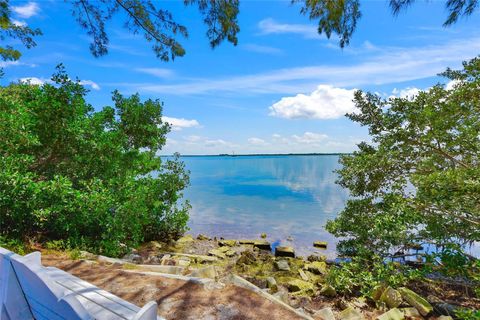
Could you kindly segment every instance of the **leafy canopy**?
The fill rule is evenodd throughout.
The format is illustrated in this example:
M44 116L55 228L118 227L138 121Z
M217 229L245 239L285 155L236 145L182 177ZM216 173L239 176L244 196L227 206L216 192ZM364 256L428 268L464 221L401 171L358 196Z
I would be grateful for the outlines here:
M185 26L177 22L170 11L160 8L160 2L149 0L65 0L72 5L71 10L75 19L91 38L90 51L96 58L108 54L109 37L106 28L107 23L115 17L120 16L124 22L124 28L134 34L142 34L146 41L152 44L152 48L157 58L166 61L185 55L185 50L179 38L188 38L188 32ZM300 13L307 16L312 20L318 21L318 32L325 35L329 38L333 35L338 35L340 48L348 45L361 17L361 11L360 0L291 0L301 5ZM238 41L237 35L240 30L238 21L239 7L239 0L184 0L185 6L197 6L203 17L203 21L207 28L206 36L212 48L216 47L225 40L236 45ZM42 35L40 30L14 24L11 19L11 12L9 8L9 0L0 0L0 40L4 41L8 38L20 40L27 49L37 45L32 37ZM470 16L478 7L478 0L449 0L444 4L449 14L443 26L448 26L455 23L461 17ZM5 61L19 60L21 53L9 45L0 47L0 57ZM390 6L394 15L398 15L402 10L413 4L415 0L389 0Z
M188 202L181 204L182 191L190 181L182 163L176 158L162 162L157 154L165 143L169 125L162 121L162 104L156 100L141 101L137 94L126 98L116 91L112 95L113 107L107 106L97 112L85 100L86 90L76 81L71 81L61 66L52 79L53 84L47 83L41 86L20 83L0 88L0 168L0 234L11 238L61 239L76 247L87 247L91 250L117 256L127 248L149 240L175 236L185 231L189 207Z
M345 237L338 248L345 253L353 252L367 256L374 254L385 257L398 250L407 249L414 242L439 246L445 252L462 252L462 247L475 241L480 241L480 57L464 63L464 70L454 71L449 69L441 75L451 81L447 87L439 84L413 97L384 99L374 94L356 91L354 101L359 112L347 115L350 119L368 128L373 143L360 143L359 150L350 155L340 157L343 168L339 170L339 184L349 190L352 197L338 217L327 224L327 229L337 237Z

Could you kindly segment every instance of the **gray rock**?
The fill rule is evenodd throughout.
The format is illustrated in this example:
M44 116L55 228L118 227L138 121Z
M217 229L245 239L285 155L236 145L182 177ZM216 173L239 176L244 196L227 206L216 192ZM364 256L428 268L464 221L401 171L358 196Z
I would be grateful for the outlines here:
M269 288L271 292L277 292L278 290L278 286L276 281L275 278L271 277L268 277L266 280L267 284L267 288Z
M122 258L125 260L136 263L141 263L142 261L142 257L140 255L133 253L131 253L126 255Z
M403 320L405 319L404 314L403 312L396 308L394 308L376 318L378 319L376 320Z
M335 317L333 312L332 309L327 307L317 311L313 314L313 317L318 320L335 320Z
M264 240L258 240L254 242L254 247L258 248L259 249L264 250L271 251L271 245L268 241Z
M193 270L190 274L189 276L193 277L206 278L215 279L217 276L217 272L215 266L209 266L202 268Z
M275 261L274 265L276 269L276 270L281 271L290 271L290 267L288 261L284 260L277 260L279 261Z
M352 307L349 307L338 314L338 316L339 320L364 320L364 318L362 314L359 311Z

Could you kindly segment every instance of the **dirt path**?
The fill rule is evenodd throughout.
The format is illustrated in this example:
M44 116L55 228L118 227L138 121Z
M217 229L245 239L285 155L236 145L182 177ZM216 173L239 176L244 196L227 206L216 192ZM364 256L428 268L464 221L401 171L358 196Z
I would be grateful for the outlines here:
M64 270L76 276L137 305L142 306L149 301L154 300L159 304L158 314L167 319L190 320L230 320L263 319L267 320L278 319L285 319L292 320L301 319L294 313L263 298L259 295L248 290L231 285L228 285L221 289L207 289L203 285L186 281L126 272L119 267L71 260L66 256L42 255L42 263L46 266L53 266Z

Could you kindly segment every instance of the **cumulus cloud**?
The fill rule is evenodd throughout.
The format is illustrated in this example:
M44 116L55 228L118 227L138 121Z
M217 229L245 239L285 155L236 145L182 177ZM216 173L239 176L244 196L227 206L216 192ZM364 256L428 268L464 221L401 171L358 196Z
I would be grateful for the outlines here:
M30 2L26 4L21 6L14 6L11 8L13 12L15 12L19 17L27 19L38 14L40 10L40 8L36 2Z
M34 85L42 85L46 83L52 83L52 80L44 78L32 77L23 77L25 78L20 78L19 81L23 83L28 83ZM96 90L100 90L100 86L98 84L91 80L81 80L79 83L84 86L89 86L93 89Z
M265 140L264 140L260 138L252 137L247 140L249 144L256 146L264 146L268 144Z
M330 85L319 85L315 91L307 95L303 94L298 94L292 97L284 97L270 107L270 115L283 118L292 119L334 119L342 117L347 113L355 111L355 106L352 100L355 89L347 89L334 87Z
M185 128L201 127L198 121L194 119L190 120L183 118L177 118L164 116L162 119L165 122L169 123L174 131L179 131Z
M299 143L306 144L315 144L324 141L329 137L327 136L329 135L310 132L305 132L304 134L300 136L298 135L294 135L292 136L293 140Z
M266 19L262 20L258 23L258 27L260 31L260 34L266 35L269 34L294 34L301 35L306 38L317 38L321 36L318 33L317 29L314 25L296 24L290 24L280 23L271 18Z
M225 146L230 145L230 143L222 139L217 139L213 140L206 140L204 141L204 145L207 147L212 147Z
M423 90L420 89L415 87L406 87L408 88L400 89L395 88L392 90L392 94L394 98L395 97L411 99L415 98L419 93L419 92Z
M21 78L18 80L22 83L28 83L34 85L42 85L46 82L50 80L46 79L43 79L35 77L23 77L25 78Z

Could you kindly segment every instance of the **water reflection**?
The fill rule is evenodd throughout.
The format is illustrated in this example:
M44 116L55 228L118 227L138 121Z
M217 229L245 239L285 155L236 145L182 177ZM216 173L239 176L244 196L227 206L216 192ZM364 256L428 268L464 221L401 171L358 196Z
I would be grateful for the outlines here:
M342 209L347 198L347 192L334 183L337 177L333 171L338 168L338 156L254 156L250 157L186 157L182 159L191 173L191 185L185 194L192 204L191 218L189 224L192 233L203 233L230 238L257 238L262 231L268 233L270 242L278 241L283 244L293 244L299 253L304 254L314 251L311 243L315 240L325 240L331 243L327 252L333 258L335 240L324 228L326 221L333 218ZM290 243L285 240L290 236L294 239Z

